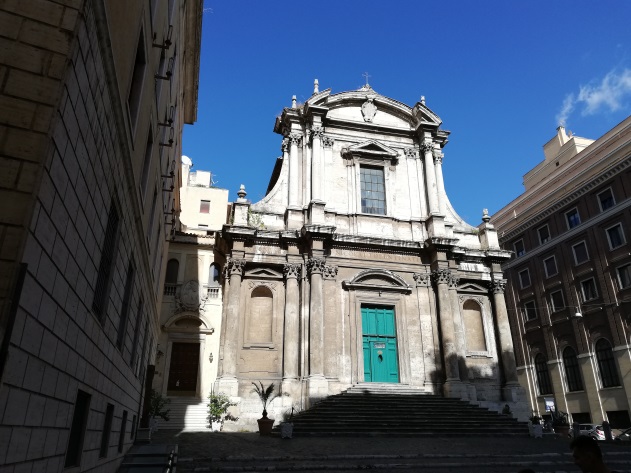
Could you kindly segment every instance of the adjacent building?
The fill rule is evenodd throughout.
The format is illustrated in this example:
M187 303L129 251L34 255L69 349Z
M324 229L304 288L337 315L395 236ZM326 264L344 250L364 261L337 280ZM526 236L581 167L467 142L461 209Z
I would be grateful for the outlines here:
M545 160L524 176L525 192L493 216L502 248L513 253L513 257L502 265L507 282L507 302L517 360L519 380L527 389L531 411L546 415L546 400L555 403L557 408L569 414L574 422L609 422L615 427L627 427L631 422L631 258L629 241L631 236L631 116L595 141L568 135L563 127L558 128L557 135L544 146Z
M191 171L192 163L188 157L182 156L182 186L179 190L180 200L179 217L174 234L169 245L163 294L160 312L160 330L156 363L156 370L153 382L154 389L162 395L170 398L170 418L168 422L160 422L160 428L173 429L203 429L208 426L206 398L212 390L216 379L222 316L221 263L223 259L216 249L217 234L227 222L228 208L228 190L214 187L211 173L206 171Z
M134 439L140 420L156 354L167 242L173 232L172 209L179 207L174 181L179 182L182 126L196 120L202 2L178 0L126 1L35 1L3 2L0 8L0 78L0 342L0 463L3 471L115 471Z
M276 161L267 194L260 202L250 204L243 185L233 206L230 223L224 226L217 245L223 274L223 315L217 389L238 399L239 426L253 426L262 409L251 391L251 382L276 383L282 394L269 410L277 420L293 408L303 409L320 399L359 383L384 383L388 386L405 385L426 392L461 398L500 410L507 403L524 419L528 412L520 407L523 393L519 386L504 295L505 280L500 265L511 253L501 249L487 214L480 229L465 223L452 207L444 189L442 163L449 133L441 128L441 120L425 103L424 97L412 107L377 93L367 84L358 90L332 94L330 89L320 92L316 81L313 94L304 104L293 103L277 118L274 129L282 138L282 155Z

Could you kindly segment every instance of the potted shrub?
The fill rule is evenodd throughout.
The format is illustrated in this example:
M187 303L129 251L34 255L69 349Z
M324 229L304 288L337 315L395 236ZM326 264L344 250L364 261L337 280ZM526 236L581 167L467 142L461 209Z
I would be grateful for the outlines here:
M275 392L275 386L272 382L266 389L263 383L259 381L259 385L253 382L254 387L252 391L257 394L263 405L262 417L257 420L260 435L270 435L274 423L274 419L268 419L266 407L277 395Z
M543 427L541 424L541 418L533 412L533 415L529 419L529 432L531 437L538 438L542 438L543 434Z
M212 390L208 397L209 426L213 432L218 432L222 430L225 420L235 421L239 419L228 413L229 408L238 404L231 401L229 397L223 393L215 393Z
M154 389L152 389L151 392L150 402L149 405L150 431L152 433L157 430L157 418L161 418L168 422L170 409L166 409L166 406L170 403L170 399L164 397Z
M567 415L568 414L556 409L551 410L552 419L552 423L555 432L559 433L561 437L568 437L569 433L570 427Z

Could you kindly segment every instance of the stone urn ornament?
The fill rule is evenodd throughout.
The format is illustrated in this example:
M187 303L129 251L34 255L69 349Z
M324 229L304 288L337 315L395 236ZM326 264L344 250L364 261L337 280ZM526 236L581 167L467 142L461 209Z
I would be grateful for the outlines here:
M257 420L259 428L259 434L262 436L270 436L274 423L274 419L268 418L266 407L277 395L275 392L275 386L273 382L266 388L260 380L258 384L253 382L254 387L252 391L257 394L263 405L262 417Z

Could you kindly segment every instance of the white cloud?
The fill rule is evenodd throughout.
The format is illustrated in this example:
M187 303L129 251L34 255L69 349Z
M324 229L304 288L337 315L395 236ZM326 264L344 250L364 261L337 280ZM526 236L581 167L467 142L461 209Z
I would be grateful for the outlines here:
M575 109L579 107L583 116L596 114L602 111L616 111L625 106L625 102L631 95L631 69L626 69L620 72L615 70L611 71L598 83L581 86L577 95L571 94L567 95L564 100L561 109L556 118L559 124L564 124Z

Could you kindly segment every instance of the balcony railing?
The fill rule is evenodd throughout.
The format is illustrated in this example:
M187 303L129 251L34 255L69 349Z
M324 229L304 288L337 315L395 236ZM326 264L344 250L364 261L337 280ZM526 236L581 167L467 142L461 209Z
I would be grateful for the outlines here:
M164 292L162 293L166 296L175 296L177 292L180 285L181 284L171 283L165 283L164 288Z

